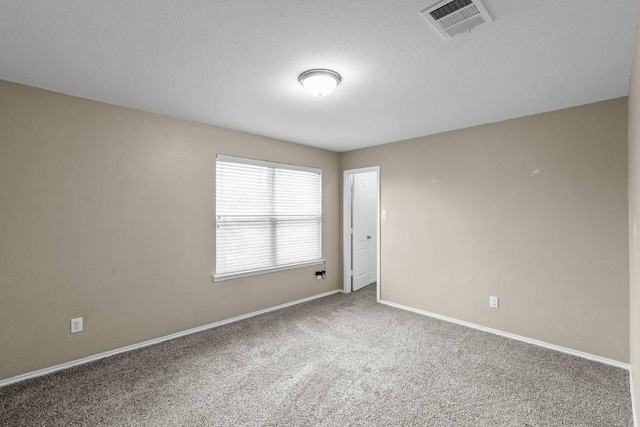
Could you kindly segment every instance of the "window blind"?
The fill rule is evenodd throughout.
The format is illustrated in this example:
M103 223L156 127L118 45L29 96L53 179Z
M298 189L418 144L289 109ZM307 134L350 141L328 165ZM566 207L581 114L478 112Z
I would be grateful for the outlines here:
M321 170L269 162L218 155L216 161L216 269L214 278L219 280L314 263L321 261L321 244L322 208L321 204L322 176Z

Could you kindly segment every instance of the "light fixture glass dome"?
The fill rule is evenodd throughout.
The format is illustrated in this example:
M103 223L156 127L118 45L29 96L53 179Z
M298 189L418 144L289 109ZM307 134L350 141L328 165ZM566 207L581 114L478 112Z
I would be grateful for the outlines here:
M326 69L314 69L303 72L299 77L299 82L311 95L320 97L328 95L333 92L336 87L341 81L341 77L337 72Z

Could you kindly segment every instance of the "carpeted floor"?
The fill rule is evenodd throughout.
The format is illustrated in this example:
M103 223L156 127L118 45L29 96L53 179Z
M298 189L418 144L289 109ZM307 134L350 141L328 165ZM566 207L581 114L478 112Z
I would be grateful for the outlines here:
M619 369L381 305L375 303L375 288L370 286L352 295L339 294L49 375L0 388L0 426L376 426L632 426L628 373Z

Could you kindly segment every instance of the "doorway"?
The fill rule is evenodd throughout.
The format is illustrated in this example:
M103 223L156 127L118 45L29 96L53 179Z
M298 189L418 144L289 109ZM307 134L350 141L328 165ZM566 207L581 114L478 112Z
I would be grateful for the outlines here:
M380 302L380 290L381 286L380 271L380 167L377 166L344 171L343 184L343 243L344 265L344 293L349 293L371 284L376 283L376 301Z

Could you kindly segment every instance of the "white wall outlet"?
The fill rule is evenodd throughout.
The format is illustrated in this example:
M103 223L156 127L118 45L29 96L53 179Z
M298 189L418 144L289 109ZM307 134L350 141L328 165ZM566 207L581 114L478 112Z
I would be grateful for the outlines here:
M382 210L382 219L387 219L387 210Z
M490 296L489 299L489 307L492 308L498 309L499 307L499 298L495 296Z
M83 319L84 318L80 317L79 318L75 318L71 319L71 333L75 333L83 331Z

